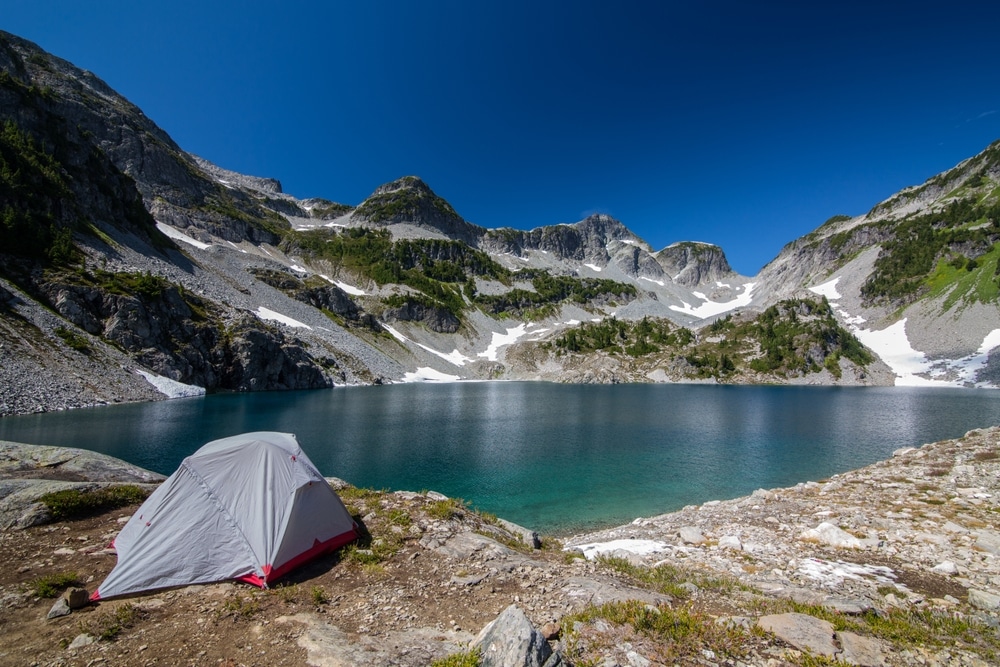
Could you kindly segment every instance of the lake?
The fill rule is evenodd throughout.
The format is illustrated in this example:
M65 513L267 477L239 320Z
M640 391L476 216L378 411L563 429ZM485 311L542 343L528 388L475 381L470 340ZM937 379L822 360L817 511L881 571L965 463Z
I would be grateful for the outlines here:
M318 391L233 394L86 409L0 419L0 440L78 447L105 453L168 475L185 457L209 440L258 429L291 432L323 474L340 477L356 485L397 490L435 490L544 533L560 534L622 523L714 499L723 499L825 477L889 457L894 449L959 436L972 429L1000 424L1000 391L951 389L674 385L570 385L522 382L488 382L354 387Z

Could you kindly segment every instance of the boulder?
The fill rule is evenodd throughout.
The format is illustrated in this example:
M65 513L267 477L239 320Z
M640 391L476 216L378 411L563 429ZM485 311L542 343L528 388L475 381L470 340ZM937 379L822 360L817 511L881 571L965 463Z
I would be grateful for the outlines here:
M481 631L472 643L470 648L478 648L481 652L481 667L543 667L552 655L552 650L542 634L534 628L523 612L515 605L511 605Z
M522 542L533 549L537 549L541 548L541 541L537 532L508 521L501 519L497 519L499 525L520 538Z

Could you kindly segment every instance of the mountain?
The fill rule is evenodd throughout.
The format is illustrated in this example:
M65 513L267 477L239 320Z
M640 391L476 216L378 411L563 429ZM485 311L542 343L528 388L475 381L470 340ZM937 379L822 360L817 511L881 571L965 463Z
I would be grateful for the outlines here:
M1000 361L992 352L1000 343L1000 311L997 306L1000 276L1000 140L977 155L919 185L907 188L873 207L865 216L835 216L811 233L787 245L759 274L760 292L772 301L804 289L828 297L841 320L849 325L864 343L891 362L899 383L997 384Z
M285 194L279 180L239 174L186 152L137 108L94 76L18 37L0 32L0 368L0 414L213 391L293 389L430 379L536 379L583 382L680 381L877 384L929 382L996 385L997 365L989 355L1000 331L996 304L998 145L920 186L904 190L859 218L834 217L814 232L791 243L755 278L735 274L718 246L682 241L656 251L619 221L602 213L571 224L554 224L530 230L486 229L469 222L419 178L411 175L380 186L358 205Z

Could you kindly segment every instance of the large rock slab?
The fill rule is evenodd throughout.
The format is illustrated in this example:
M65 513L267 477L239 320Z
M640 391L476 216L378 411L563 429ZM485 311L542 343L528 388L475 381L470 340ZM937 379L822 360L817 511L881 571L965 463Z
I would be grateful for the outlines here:
M831 623L805 614L795 613L786 613L761 617L756 624L760 627L770 632L796 649L831 658L839 651L834 641L834 628Z
M161 482L165 479L163 475L147 470L110 456L82 449L24 444L0 440L0 477L5 479L22 478L72 481L134 483L152 483Z
M841 644L842 652L838 655L838 659L849 664L865 667L882 667L885 663L881 645L877 640L848 632L838 632L837 637Z
M79 449L33 445L0 441L0 529L24 528L49 522L51 518L47 508L37 500L45 494L71 489L85 491L116 484L157 484L165 480L164 476L106 455Z

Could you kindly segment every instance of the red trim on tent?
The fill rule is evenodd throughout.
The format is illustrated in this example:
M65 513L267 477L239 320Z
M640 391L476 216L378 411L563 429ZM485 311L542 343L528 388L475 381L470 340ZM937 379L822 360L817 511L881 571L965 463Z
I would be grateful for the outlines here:
M264 588L266 584L266 581L258 576L254 572L240 577L235 578L236 581L240 581L246 583L256 586L260 588Z
M328 551L332 551L353 541L359 537L355 526L351 530L336 536L324 542L314 540L314 545L277 568L268 563L261 567L264 577L252 573L235 578L235 580L250 584L264 589L268 583L281 577L298 567Z
M332 551L353 541L358 538L357 529L353 528L324 542L316 540L312 547L289 560L285 563L275 568L270 565L264 566L265 581L269 582L278 579L294 569L327 552Z

